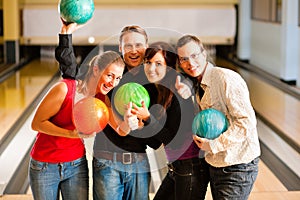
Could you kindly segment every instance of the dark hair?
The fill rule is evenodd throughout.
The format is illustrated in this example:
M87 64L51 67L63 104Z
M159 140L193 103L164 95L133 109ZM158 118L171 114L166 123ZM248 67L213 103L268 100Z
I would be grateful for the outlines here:
M121 45L123 37L126 33L135 32L141 34L145 37L146 43L148 43L148 36L145 30L139 26L135 25L131 25L129 26L125 26L121 31L121 33L119 37L119 42Z
M169 44L168 43L159 41L151 44L149 46L146 50L144 58L145 61L153 58L157 52L161 52L166 62L167 66L172 67L170 68L176 69L177 59L177 55L175 51L174 47Z
M79 92L84 93L87 91L87 84L90 79L93 75L93 67L96 66L97 66L100 71L101 72L102 72L111 64L116 64L126 67L122 58L117 52L111 51L107 51L99 55L94 56L89 63L90 64L86 67L88 68L83 80L81 81L79 86L78 89Z
M158 52L161 52L164 58L167 65L167 72L163 80L156 84L158 91L158 98L157 100L165 109L171 104L172 96L173 98L174 84L169 80L177 77L173 75L175 71L176 73L177 57L174 47L169 44L168 43L159 41L154 43L150 44L145 53L144 60L145 61L152 59ZM169 67L173 69L175 70L170 70Z

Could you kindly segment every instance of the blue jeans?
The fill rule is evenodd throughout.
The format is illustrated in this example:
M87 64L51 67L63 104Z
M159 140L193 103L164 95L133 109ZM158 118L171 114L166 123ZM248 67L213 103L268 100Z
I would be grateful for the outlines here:
M125 164L115 159L111 160L100 158L93 158L93 199L96 200L148 200L149 190L150 174L150 170L148 160L146 156L141 161L136 161L130 164L129 163Z
M193 159L179 160L169 164L169 170L166 176L162 182L153 200L183 200L181 199L190 200L204 200L208 185L209 181L209 174L208 165L204 158L191 158Z
M54 164L45 162L40 162L33 159L30 160L29 174L30 184L33 196L35 200L55 200L59 195L59 191L61 191L62 198L68 200L88 200L88 186L89 182L88 171L88 167L86 158L85 156L71 162L66 162Z
M258 166L259 158L257 158L252 161L248 163L244 164L240 164L226 167L216 168L211 166L209 167L211 180L210 179L211 191L214 200L247 200L252 189L258 173Z

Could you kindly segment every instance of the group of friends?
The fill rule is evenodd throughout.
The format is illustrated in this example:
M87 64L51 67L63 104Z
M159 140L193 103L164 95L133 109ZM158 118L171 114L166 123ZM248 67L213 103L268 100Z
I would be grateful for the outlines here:
M54 53L63 77L46 94L37 109L32 122L32 129L38 132L32 149L29 170L30 186L35 200L49 200L58 199L60 195L67 200L89 200L89 171L84 140L85 135L77 131L72 119L72 109L79 97L95 97L103 101L109 109L110 117L108 124L100 133L89 135L94 138L92 167L93 193L93 200L148 200L151 176L149 163L146 151L147 147L157 149L163 145L168 161L168 171L154 197L155 200L180 200L205 199L207 188L210 183L212 197L216 200L234 199L241 200L248 199L257 176L260 152L255 113L251 104L247 85L239 74L231 70L214 65L199 38L191 34L182 35L175 46L161 40L148 45L148 35L142 27L134 25L127 26L122 29L119 38L119 52L109 50L92 56L91 60L80 65L77 63L72 40L72 34L83 25L66 23L62 20L62 27L59 36L59 43ZM230 123L228 129L217 138L212 140L198 137L192 133L192 120L198 112L208 108L214 108L224 113ZM141 107L129 102L124 116L118 114L113 105L115 91L128 81L142 84L150 95L150 105L148 109L143 101Z

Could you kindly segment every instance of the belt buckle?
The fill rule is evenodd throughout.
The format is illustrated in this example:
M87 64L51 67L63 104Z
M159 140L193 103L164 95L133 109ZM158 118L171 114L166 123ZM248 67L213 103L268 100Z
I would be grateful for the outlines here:
M170 174L174 175L173 174L175 170L174 167L172 163L168 163L170 164L167 164Z
M122 163L125 164L131 164L132 162L132 154L130 153L122 153Z
M170 170L173 171L174 169L174 167L172 163L168 163L167 165Z

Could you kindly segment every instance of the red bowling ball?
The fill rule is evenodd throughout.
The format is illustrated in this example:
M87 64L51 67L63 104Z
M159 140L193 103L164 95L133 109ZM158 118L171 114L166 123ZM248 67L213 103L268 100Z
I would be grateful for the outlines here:
M109 118L109 112L107 107L105 103L98 99L93 97L88 97L79 101L74 105L73 112L73 120L76 127L78 131L84 134L90 134L97 133L104 129L108 122Z

